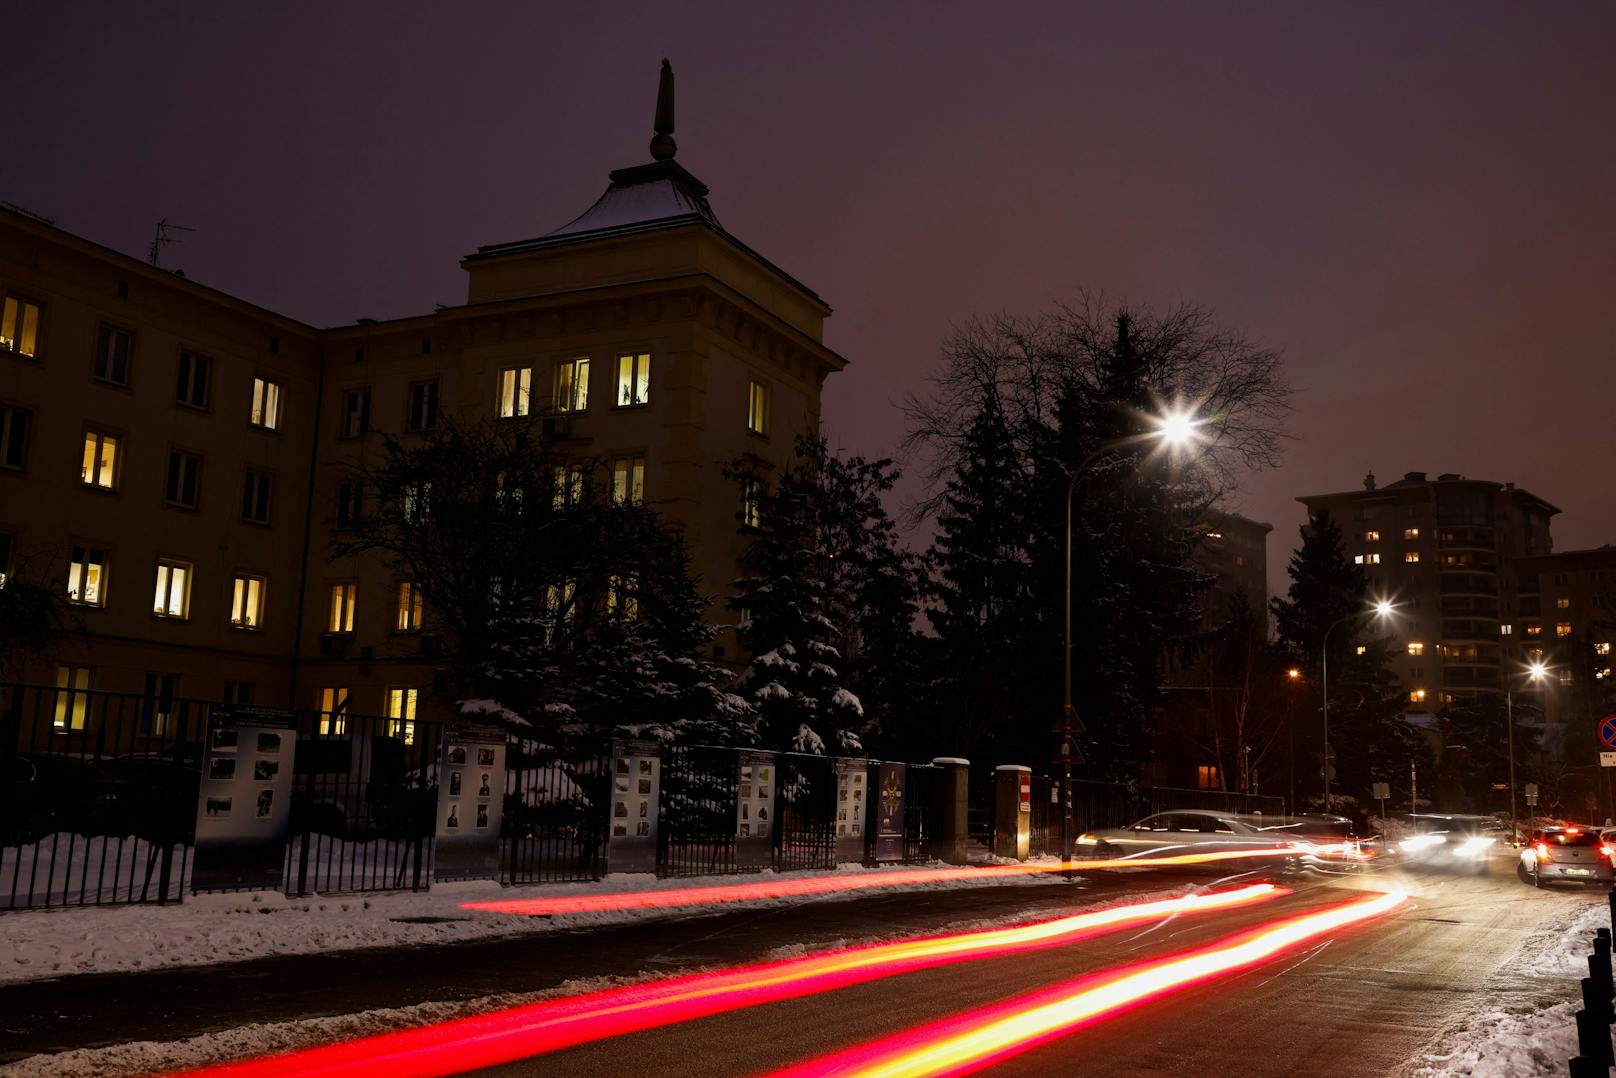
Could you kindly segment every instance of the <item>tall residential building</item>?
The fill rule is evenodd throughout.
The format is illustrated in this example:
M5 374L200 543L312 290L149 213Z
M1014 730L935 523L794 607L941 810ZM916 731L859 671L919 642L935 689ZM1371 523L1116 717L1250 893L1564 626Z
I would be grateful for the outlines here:
M1364 568L1372 596L1388 598L1398 605L1398 616L1382 630L1394 641L1394 669L1407 692L1410 711L1436 710L1443 702L1501 689L1506 662L1519 660L1521 628L1518 559L1551 551L1550 519L1559 509L1511 483L1473 480L1448 472L1431 479L1423 472L1409 472L1400 480L1380 487L1371 473L1360 490L1300 497L1312 518L1327 511L1343 532L1348 556Z
M1202 564L1216 575L1213 587L1214 598L1209 602L1208 617L1219 617L1227 597L1237 593L1244 594L1258 617L1266 625L1269 617L1266 542L1273 525L1230 513L1212 512L1207 515L1203 543L1199 552Z
M1616 642L1616 545L1520 558L1515 564L1519 583L1519 617L1515 633L1524 663L1542 663L1548 675L1539 683L1517 673L1512 687L1517 694L1536 694L1546 720L1581 726L1587 731L1579 745L1595 747L1597 721L1613 710L1615 658L1612 649Z
M92 243L25 214L0 209L0 572L37 560L68 588L89 634L84 646L69 645L60 669L30 673L65 685L329 709L345 699L351 711L409 716L429 703L434 641L424 635L421 593L374 558L332 560L328 544L363 500L343 466L379 455L383 431L413 442L449 418L540 424L574 457L603 461L597 486L651 506L681 528L705 591L723 594L738 573L740 494L721 466L742 457L762 475L785 464L797 435L818 430L822 382L847 362L823 344L824 300L721 227L703 183L674 160L671 95L659 114L650 163L613 171L606 192L579 217L539 237L481 247L465 258L467 302L409 318L317 329ZM736 659L730 636L714 644L715 658Z

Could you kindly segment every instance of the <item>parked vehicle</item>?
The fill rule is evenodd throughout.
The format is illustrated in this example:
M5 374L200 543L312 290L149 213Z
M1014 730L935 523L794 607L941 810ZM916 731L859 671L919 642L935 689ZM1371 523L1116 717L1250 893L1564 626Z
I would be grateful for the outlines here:
M1616 875L1612 862L1616 849L1604 842L1597 831L1570 826L1540 829L1534 832L1528 844L1521 852L1516 872L1519 878L1539 888L1552 881L1610 884Z
M114 777L93 761L58 753L0 755L0 845L27 845L55 833L87 835L108 834L118 820Z

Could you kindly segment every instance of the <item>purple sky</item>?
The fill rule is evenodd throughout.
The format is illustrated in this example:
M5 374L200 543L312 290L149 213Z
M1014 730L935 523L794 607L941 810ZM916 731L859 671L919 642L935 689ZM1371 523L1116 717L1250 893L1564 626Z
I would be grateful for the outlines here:
M668 54L678 76L678 159L708 183L725 227L820 292L836 309L826 339L854 363L827 388L825 415L832 440L860 453L891 453L902 425L893 405L926 375L951 324L974 313L1032 312L1082 287L1156 305L1191 299L1284 355L1298 395L1285 465L1248 483L1237 508L1274 524L1269 575L1278 585L1302 512L1292 498L1422 470L1517 482L1564 509L1553 528L1559 550L1616 541L1616 333L1616 5L1491 3L1217 4L1133 3L1016 5L1017 18L979 3L803 5L792 15L771 4L190 5L51 5L13 13L0 87L10 105L0 197L55 218L66 229L142 257L160 216L198 229L164 257L194 278L319 325L412 314L465 298L458 258L480 244L531 236L570 220L599 194L609 169L646 161L658 59Z

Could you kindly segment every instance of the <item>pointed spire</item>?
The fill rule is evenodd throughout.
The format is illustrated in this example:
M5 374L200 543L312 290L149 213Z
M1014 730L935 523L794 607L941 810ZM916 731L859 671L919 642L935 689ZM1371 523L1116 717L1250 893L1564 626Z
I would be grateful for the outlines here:
M664 57L661 67L654 125L655 134L650 144L651 156L658 161L671 160L676 154L676 143L672 136L674 131L674 80L670 62Z

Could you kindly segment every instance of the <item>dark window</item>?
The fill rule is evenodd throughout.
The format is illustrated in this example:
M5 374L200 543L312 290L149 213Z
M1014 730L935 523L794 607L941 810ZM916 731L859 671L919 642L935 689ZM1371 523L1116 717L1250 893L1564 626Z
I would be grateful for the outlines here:
M208 357L182 350L179 361L176 397L177 402L198 409L205 409L207 406L211 361Z
M242 509L243 519L248 522L266 525L270 523L270 514L272 479L270 475L249 471L245 474Z
M407 422L407 430L414 432L423 432L435 429L438 400L438 382L413 383L410 388Z
M336 524L338 528L353 528L362 517L363 484L356 480L339 481L336 515Z
M25 466L27 438L31 413L12 406L0 405L0 467L20 470Z
M133 335L130 331L104 325L99 330L95 360L94 377L99 380L121 386L127 386L129 381L129 370L132 351Z
M0 585L8 578L12 571L11 565L14 537L12 533L0 531Z
M254 683L225 680L222 698L222 702L229 704L235 704L248 705L252 703L254 694Z
M179 674L147 672L141 710L141 734L160 735L168 733L173 727L179 684Z
M369 432L371 391L368 387L349 391L345 395L343 421L343 437L359 437Z
M166 497L170 504L187 508L196 508L198 503L201 460L199 456L177 450L171 450L167 474Z

